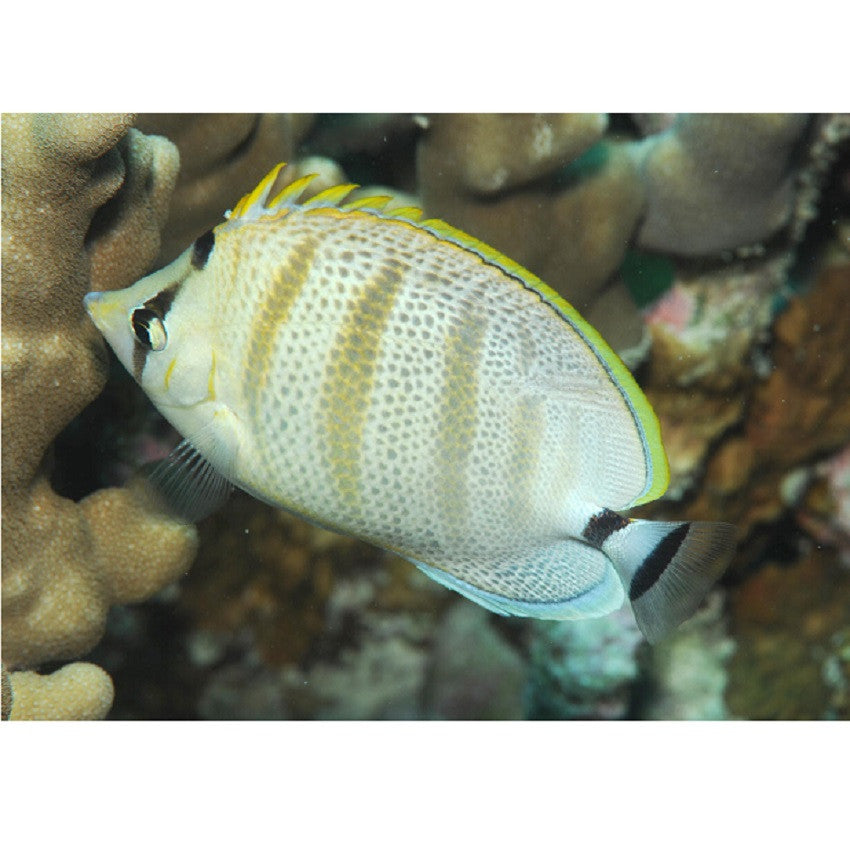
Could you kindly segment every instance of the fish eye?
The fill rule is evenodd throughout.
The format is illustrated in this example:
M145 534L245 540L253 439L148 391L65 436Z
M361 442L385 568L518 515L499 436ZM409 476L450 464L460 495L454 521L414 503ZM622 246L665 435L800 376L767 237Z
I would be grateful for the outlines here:
M139 308L134 311L131 318L131 324L137 340L146 349L154 351L161 351L167 346L167 334L163 320L152 310L145 308Z

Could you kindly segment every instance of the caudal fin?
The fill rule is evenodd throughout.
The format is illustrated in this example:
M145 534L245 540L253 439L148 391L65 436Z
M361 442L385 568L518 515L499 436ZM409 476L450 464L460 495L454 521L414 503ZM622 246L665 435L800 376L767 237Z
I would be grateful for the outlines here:
M733 555L735 546L735 526L726 523L704 522L659 522L634 519L611 533L601 547L612 561L626 589L639 627L650 643L655 643L694 613L712 584L722 575Z

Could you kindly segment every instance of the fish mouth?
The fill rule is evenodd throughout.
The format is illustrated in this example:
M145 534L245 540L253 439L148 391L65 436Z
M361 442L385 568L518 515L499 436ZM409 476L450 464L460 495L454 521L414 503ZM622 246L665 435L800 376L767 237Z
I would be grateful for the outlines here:
M94 291L86 294L83 299L83 306L94 324L101 330L108 324L110 319L113 315L120 307L115 298L109 298L115 293Z
M83 305L90 317L94 320L96 316L103 310L103 293L99 292L88 292L83 299Z

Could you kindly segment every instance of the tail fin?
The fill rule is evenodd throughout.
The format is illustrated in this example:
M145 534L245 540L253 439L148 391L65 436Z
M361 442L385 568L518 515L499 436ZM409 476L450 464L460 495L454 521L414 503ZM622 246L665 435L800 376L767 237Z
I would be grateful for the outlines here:
M612 561L626 589L640 629L650 643L655 643L693 614L711 586L724 572L734 552L735 542L735 526L726 523L704 522L659 522L643 520L632 520L611 533L602 544L602 549Z

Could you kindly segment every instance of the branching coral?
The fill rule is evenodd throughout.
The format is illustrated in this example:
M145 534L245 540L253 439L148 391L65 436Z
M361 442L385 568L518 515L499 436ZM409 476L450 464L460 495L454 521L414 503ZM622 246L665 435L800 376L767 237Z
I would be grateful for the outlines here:
M110 677L90 665L72 665L44 678L18 670L82 655L100 639L109 605L144 598L185 572L197 548L195 530L156 513L142 483L95 492L77 504L56 494L50 485L51 443L66 424L99 393L106 379L106 348L82 309L82 298L89 289L120 288L146 272L159 249L159 233L178 168L178 156L171 143L130 130L132 115L4 115L2 121L3 406L2 411L2 597L4 662L11 672L12 717L103 717L113 698Z

